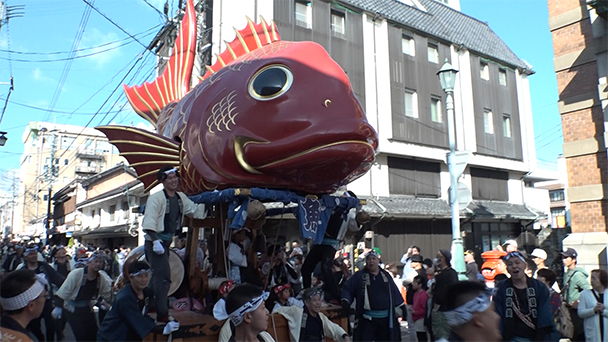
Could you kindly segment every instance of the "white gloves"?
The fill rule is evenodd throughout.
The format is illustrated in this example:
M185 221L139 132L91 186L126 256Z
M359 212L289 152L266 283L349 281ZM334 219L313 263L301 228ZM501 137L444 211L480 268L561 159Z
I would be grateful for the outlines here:
M62 314L62 308L60 307L55 307L52 312L51 315L54 319L59 320L61 318Z
M165 326L163 332L164 335L168 335L173 332L179 329L180 324L176 321L169 321Z
M155 240L153 243L153 249L154 253L159 254L159 255L164 253L165 251L165 250L161 241L162 240Z

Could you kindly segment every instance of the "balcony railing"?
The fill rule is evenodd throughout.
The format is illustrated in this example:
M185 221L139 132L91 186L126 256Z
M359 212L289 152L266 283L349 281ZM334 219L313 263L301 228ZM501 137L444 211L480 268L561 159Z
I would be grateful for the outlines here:
M100 168L96 166L76 166L75 168L75 172L77 173L81 173L94 174L100 172Z
M101 160L105 158L104 154L100 151L93 149L81 149L77 151L76 156L79 158L90 159L94 159Z

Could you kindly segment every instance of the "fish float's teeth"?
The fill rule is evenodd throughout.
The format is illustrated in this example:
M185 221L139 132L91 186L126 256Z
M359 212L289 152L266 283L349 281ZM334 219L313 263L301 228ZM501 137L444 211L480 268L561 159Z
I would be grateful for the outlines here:
M244 40L244 39L240 33L236 28L233 28L235 32L237 37L244 49L245 53L249 53L250 51L247 45Z
M211 67L207 65L205 67L206 69L211 75L215 73Z
M262 15L260 15L260 18L261 22L265 37L266 37L266 43L269 44L272 42L267 28L267 23Z
M260 41L259 36L255 28L255 26L252 20L247 16L246 19L247 17L248 24L252 33L252 37L253 36L256 43L257 48L261 48L262 46L261 42Z

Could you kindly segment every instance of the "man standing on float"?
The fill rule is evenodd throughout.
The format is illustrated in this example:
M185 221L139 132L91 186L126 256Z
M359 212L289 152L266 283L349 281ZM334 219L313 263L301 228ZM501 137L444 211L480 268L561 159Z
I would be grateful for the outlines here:
M151 282L154 294L154 302L157 312L157 322L169 322L167 298L171 282L169 263L169 250L174 234L181 233L182 223L184 215L200 219L204 219L206 215L205 205L195 203L183 193L178 191L180 177L177 169L170 166L164 166L157 172L157 179L164 187L163 191L159 191L149 196L147 202L142 226L145 233L145 250L146 258L153 270Z

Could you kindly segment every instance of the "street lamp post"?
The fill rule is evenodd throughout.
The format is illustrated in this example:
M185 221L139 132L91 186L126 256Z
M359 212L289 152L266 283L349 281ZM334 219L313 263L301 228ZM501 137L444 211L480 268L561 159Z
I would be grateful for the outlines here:
M453 255L452 260L454 268L458 273L460 280L466 280L466 269L464 259L463 241L461 236L458 197L458 179L460 175L456 169L455 127L454 108L454 104L453 95L456 77L458 70L454 69L447 59L445 63L437 73L441 86L446 94L446 104L449 146L450 151L447 157L447 162L450 175L450 193L449 199L451 208L452 224L452 249Z

